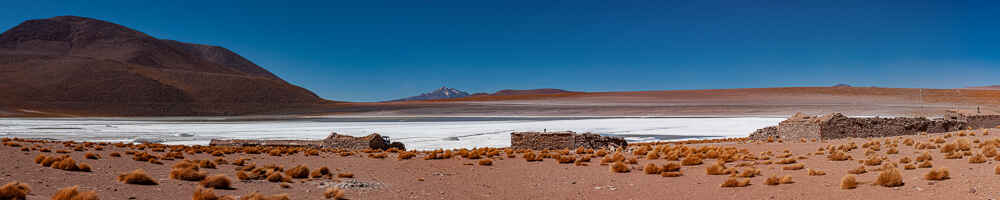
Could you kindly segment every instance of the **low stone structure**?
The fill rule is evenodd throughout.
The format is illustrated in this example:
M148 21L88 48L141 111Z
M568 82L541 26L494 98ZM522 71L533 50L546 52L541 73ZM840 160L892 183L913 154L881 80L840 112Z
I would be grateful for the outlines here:
M211 146L295 146L301 146L319 148L334 148L360 150L365 149L383 149L396 148L404 151L406 146L399 142L391 142L388 137L382 136L376 133L361 137L356 137L332 133L323 140L234 140L225 140L213 139L210 143Z
M748 137L752 140L764 140L771 138L787 140L810 139L834 139L852 137L881 137L905 135L914 135L921 132L935 133L955 131L973 127L966 121L950 119L936 119L900 117L892 118L857 118L847 117L842 114L837 113L816 117L798 113L775 126L759 129Z
M945 115L944 114L945 119L958 121L962 121L968 123L970 127L977 128L991 128L1000 127L1000 114L986 114L969 112L965 112L953 110L948 110Z
M515 132L511 133L511 148L518 149L532 149L536 150L553 149L573 149L581 147L594 149L614 147L617 148L627 146L627 142L622 138L618 137L602 136L597 134L587 133L579 134L569 131L563 132Z

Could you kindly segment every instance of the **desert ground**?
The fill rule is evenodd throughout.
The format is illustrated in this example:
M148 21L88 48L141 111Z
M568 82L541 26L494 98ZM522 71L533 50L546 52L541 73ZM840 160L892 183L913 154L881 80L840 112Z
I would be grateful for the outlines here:
M0 184L18 181L28 185L31 189L27 199L50 199L59 189L78 185L81 191L95 191L101 199L190 199L199 185L199 181L187 181L170 178L171 168L184 160L226 161L217 163L215 168L200 167L197 171L206 175L222 174L232 181L230 189L216 189L214 194L244 197L253 192L266 195L287 194L290 199L323 199L327 188L341 188L346 199L990 199L1000 195L999 171L995 146L1000 145L997 128L944 133L882 138L862 138L814 141L731 141L718 143L682 144L633 144L623 151L591 150L516 151L504 149L453 150L450 158L426 159L430 153L442 158L446 152L405 152L353 151L329 149L266 148L262 149L80 143L9 140L0 149L7 161L0 168ZM238 180L236 169L248 166L263 168L268 165L281 166L286 173L301 164L313 171L328 166L331 174L314 178L288 178L279 182L264 180ZM35 160L40 154L49 157L69 156L78 163L86 163L91 166L90 172L61 170L36 164ZM144 169L158 185L140 185L121 183L117 176L137 169ZM681 166L679 177L663 177L659 171L645 172L650 163L660 168L669 163L680 164L700 157L702 164ZM855 175L859 185L853 189L842 189L841 181L849 171L863 166L867 172ZM873 185L881 173L900 172L901 185ZM728 179L745 180L735 174L754 175L745 187L720 187ZM918 166L917 157L925 151L931 156L932 167L907 169L907 165ZM728 175L708 175L709 168L725 159L724 169L736 171ZM949 177L942 180L925 180L927 172L947 168ZM768 186L767 178L791 176L792 182ZM162 164L135 160L145 153L157 158ZM831 158L835 151L850 156L849 160L835 161ZM528 162L524 154L534 154L544 159ZM618 161L621 165L630 172L613 172ZM591 161L574 163L570 159L589 157ZM809 170L823 171L826 175L810 176ZM400 154L416 153L411 159L400 159ZM100 159L86 159L86 153L98 154ZM247 159L243 166L233 165L239 159ZM492 160L492 165L480 165L481 160ZM166 160L177 155L182 155L183 159ZM905 157L911 160L907 164L900 161ZM353 177L338 177L349 172ZM800 163L802 169L791 169ZM559 158L570 163L561 164Z
M851 116L938 116L950 109L974 110L978 108L985 112L1000 113L1000 90L963 88L955 89L888 88L872 87L784 87L780 88L755 88L733 89L606 92L575 92L555 94L522 94L498 96L474 96L452 99L398 102L347 102L327 101L317 104L279 104L241 105L213 104L191 104L195 107L218 108L231 108L232 112L206 112L189 114L203 116L237 116L243 118L267 118L324 115L351 116L776 116L785 117L799 112L816 115L838 112ZM94 117L179 116L171 113L145 111L134 107L147 108L137 104L97 104L85 102L4 102L0 98L0 117ZM241 107L252 107L261 109L240 110Z

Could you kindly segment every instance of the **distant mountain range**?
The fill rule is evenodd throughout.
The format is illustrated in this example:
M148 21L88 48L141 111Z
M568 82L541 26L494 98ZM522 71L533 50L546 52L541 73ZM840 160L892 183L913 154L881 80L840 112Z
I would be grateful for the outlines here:
M408 97L390 101L407 101L424 100L428 100L445 99L466 97L471 95L470 93L452 88L445 87L441 87L441 88L427 93L423 93L419 95L415 96Z
M470 94L470 93L452 88L442 87L433 91L415 96L399 99L389 101L389 102L408 101L427 100L450 99L474 96L500 96L523 95L553 94L566 93L572 92L570 91L559 89L544 88L542 89L518 90L509 89L501 90L491 94L489 93L478 93Z

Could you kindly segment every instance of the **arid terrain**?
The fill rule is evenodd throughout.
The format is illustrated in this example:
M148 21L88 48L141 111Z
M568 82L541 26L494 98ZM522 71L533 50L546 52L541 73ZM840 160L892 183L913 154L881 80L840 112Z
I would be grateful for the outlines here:
M533 151L497 149L457 150L446 152L409 152L351 151L331 149L255 148L166 147L155 145L141 145L8 141L0 149L7 161L0 169L0 183L19 181L32 187L27 199L47 199L61 188L77 185L84 191L94 191L103 199L189 199L199 185L198 181L186 181L170 178L171 168L181 162L178 154L188 160L225 160L229 164L217 163L215 168L201 167L198 171L207 175L222 174L232 180L231 189L215 189L217 195L245 196L253 192L264 194L288 194L291 199L321 199L327 187L343 188L347 199L989 199L996 196L1000 183L993 180L1000 175L996 147L1000 142L995 128L968 131L884 138L848 139L821 141L772 141L689 144L630 145L625 151L591 150ZM243 165L259 168L274 164L289 172L299 164L314 170L327 166L332 174L316 178L286 179L287 184L262 180L238 180L239 166L233 165L238 159L247 159ZM68 156L77 162L90 164L91 172L61 170L42 166L34 161L39 154L51 157ZM138 185L118 182L117 175L142 168L159 185ZM681 166L679 177L664 177L659 170L646 170L651 164L659 168L672 164L695 163L701 163ZM858 183L855 189L842 189L842 180L850 171L863 166L867 172L855 175ZM940 180L927 180L926 173L942 169L948 170L948 177ZM727 179L749 180L749 185L741 187L720 187ZM790 176L791 182L775 180L778 185L768 185L768 178ZM527 161L526 153L536 155L541 161ZM156 157L160 164L135 159ZM98 154L99 160L84 158L87 153ZM885 176L885 185L875 185L880 176ZM920 157L926 152L932 158L925 162ZM409 159L399 158L401 154L415 154ZM492 165L480 165L487 159L492 160ZM351 173L353 177L337 177L343 173ZM581 158L591 158L587 161L573 162ZM722 161L724 167L713 166ZM428 159L433 153L438 159ZM123 157L112 157L113 152Z

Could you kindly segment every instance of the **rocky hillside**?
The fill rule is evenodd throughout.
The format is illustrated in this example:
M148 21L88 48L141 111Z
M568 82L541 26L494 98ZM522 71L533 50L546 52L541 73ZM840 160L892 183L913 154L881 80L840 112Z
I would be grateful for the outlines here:
M148 116L189 115L232 115L268 112L289 107L319 104L325 101L309 90L290 84L238 54L221 47L159 39L133 29L109 22L84 17L62 16L45 19L29 20L0 34L0 96L0 109L9 112L23 110L46 113L60 113L74 115Z

